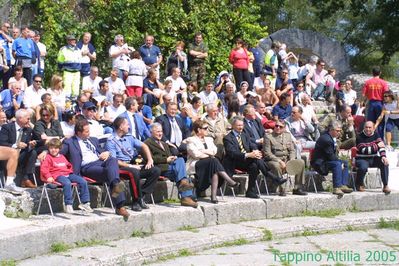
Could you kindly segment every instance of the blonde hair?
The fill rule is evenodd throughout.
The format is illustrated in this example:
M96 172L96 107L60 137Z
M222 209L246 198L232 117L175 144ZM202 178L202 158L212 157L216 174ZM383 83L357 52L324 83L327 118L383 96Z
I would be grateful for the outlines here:
M52 90L56 89L56 86L63 81L62 77L58 75L54 74L51 79L50 86L50 87ZM58 90L58 87L57 88ZM62 87L61 88L62 90Z

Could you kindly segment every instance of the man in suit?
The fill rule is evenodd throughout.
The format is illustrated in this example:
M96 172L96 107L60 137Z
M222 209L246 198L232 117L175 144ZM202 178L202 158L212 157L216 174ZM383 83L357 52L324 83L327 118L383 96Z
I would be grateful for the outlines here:
M126 98L125 103L126 111L121 114L120 117L126 118L128 120L129 124L129 134L130 134L137 139L141 141L144 141L151 136L147 126L144 121L143 117L139 112L138 114L138 109L139 107L137 99L134 97L130 97Z
M166 110L166 114L157 117L155 121L162 125L163 132L162 141L166 142L170 146L174 149L178 151L183 152L187 150L186 144L182 143L182 141L190 136L190 132L189 131L181 119L182 118L176 117L178 108L177 104L171 101L167 106Z
M0 146L5 146L13 148L19 150L18 163L17 173L22 177L21 186L27 188L35 188L36 186L30 179L33 175L35 169L35 165L37 156L36 150L34 149L36 145L36 141L32 139L32 130L30 127L30 116L29 112L25 109L19 109L16 113L16 121L2 126L0 133Z
M74 174L79 175L86 176L100 182L105 182L110 185L111 190L111 194L114 199L117 214L123 216L126 221L129 216L128 212L123 206L125 199L125 193L124 195L125 185L119 178L119 168L117 159L110 156L110 152L104 151L99 145L98 139L90 136L90 131L89 122L85 119L80 119L76 121L75 128L75 136L65 140L60 153L67 156L73 167Z
M234 117L232 123L233 130L223 138L226 153L223 162L223 164L229 176L234 175L234 169L238 169L247 171L249 175L248 188L246 193L246 197L253 198L259 198L255 189L257 176L260 170L265 177L270 177L279 186L288 180L276 176L270 172L262 158L262 152L257 149L257 145L253 142L250 141L250 137L243 132L244 124L242 117Z
M177 157L173 155L168 144L166 142L162 141L163 133L162 125L156 122L151 125L151 137L146 140L145 143L151 151L153 160L155 165L161 169L161 175L168 177L170 179L175 181L179 190L181 205L190 207L197 208L198 204L192 200L193 192L192 194L193 184L188 182L184 159L181 157Z
M249 139L257 145L257 149L261 150L263 144L265 132L262 125L260 120L256 115L256 111L253 105L250 104L246 105L243 111L244 121L244 127L243 132L251 138Z
M342 123L339 121L333 121L329 126L327 131L322 134L316 142L315 148L311 160L311 165L319 174L323 175L327 175L329 171L332 171L333 177L333 194L337 194L340 199L345 193L351 193L353 190L347 186L348 182L349 173L348 172L348 165L347 161L340 160L338 157L338 153L339 149L337 140L338 140L342 131Z

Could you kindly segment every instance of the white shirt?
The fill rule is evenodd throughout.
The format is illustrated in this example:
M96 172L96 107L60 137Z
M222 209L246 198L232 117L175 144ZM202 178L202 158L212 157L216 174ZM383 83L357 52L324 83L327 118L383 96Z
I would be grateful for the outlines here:
M57 108L59 108L63 111L65 108L66 96L64 91L63 90L59 91L56 91L49 88L48 90L47 88L47 94L48 92L51 96L52 102L54 102Z
M118 78L114 81L109 77L108 77L104 79L107 81L108 81L110 90L113 94L124 94L126 88L125 84L122 79Z
M134 113L127 111L129 122L130 120L131 130L131 135L136 138L137 138L136 133L135 122L133 117Z
M93 91L99 88L99 84L102 80L102 78L98 76L93 80L90 76L87 76L83 77L82 82L82 90L93 90Z
M125 106L121 105L117 108L116 108L112 105L111 105L107 107L107 111L112 122L113 121L114 121L116 117L117 117L122 114L122 113L126 111L126 110Z
M97 154L93 153L93 151L89 149L83 141L82 139L78 138L78 142L82 153L82 166L86 165L99 159ZM95 149L95 147L91 142L89 139L88 141L93 148Z
M147 74L147 70L144 61L143 61L139 59L135 58L131 60L130 60L128 64L128 74L129 74L126 80L126 86L136 86L143 87L143 81Z
M41 96L47 91L43 88L40 88L37 92L33 87L33 85L32 85L28 87L27 87L24 94L24 100L23 98L24 106L27 108L33 108L41 104L42 103Z
M63 122L60 122L63 133L66 138L68 138L74 136L75 134L74 130L75 126L76 125L70 125L65 121L61 121Z
M39 49L40 53L46 53L47 51L46 52L46 47L43 43L39 42L36 43ZM40 56L40 68L43 69L45 68L45 64L44 62L45 56Z
M83 56L83 52L89 52L88 44L83 44L81 49L82 53L81 63L86 63L84 64L90 63L90 57L87 55ZM96 52L93 52L92 55L95 56L96 54Z
M104 130L102 126L98 121L90 119L88 119L89 124L90 136L90 137L94 137L99 138L103 136L104 134Z
M126 54L122 54L114 58L112 58L112 68L116 68L120 69L128 71L127 70L127 66L128 62L130 59ZM128 46L125 42L125 44L121 46L113 45L110 47L109 51L109 55L111 58L111 55L117 53L123 49L127 49L128 47Z
M343 91L344 95L344 100L345 104L350 105L348 106L352 106L354 104L357 97L357 95L356 91L355 91L351 89L349 92L345 90Z
M200 97L203 104L204 105L208 105L210 103L216 103L218 99L218 97L215 91L211 91L208 95L207 93L204 89L203 91L199 93L199 97Z
M171 80L172 82L172 89L175 91L179 91L180 89L184 89L183 90L187 88L187 86L184 80L180 77L176 78L178 79L173 79L172 76L169 76L165 79L167 80Z
M313 106L309 104L310 105L303 106L305 105L301 105L301 106L303 110L302 116L305 122L311 123L312 119L312 118L315 114L315 112Z

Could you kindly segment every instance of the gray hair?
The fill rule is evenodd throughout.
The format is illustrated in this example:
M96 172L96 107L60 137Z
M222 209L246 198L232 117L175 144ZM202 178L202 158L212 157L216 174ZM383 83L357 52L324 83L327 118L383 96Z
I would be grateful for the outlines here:
M156 122L154 122L154 123L150 125L150 131L152 132L157 128L161 128L162 130L162 125L160 123Z
M123 35L119 34L115 36L114 41L115 43L120 39L124 38Z
M30 114L28 110L24 109L18 109L15 114L15 116L17 119L20 118L27 116L30 116Z
M217 106L215 103L209 103L206 107L206 111L209 112L218 107Z
M230 124L235 125L237 121L239 121L243 122L244 121L243 117L239 116L235 116L234 118L233 116L232 123Z
M331 122L328 127L329 130L337 129L338 128L342 128L342 122L337 120L335 120Z
M319 58L317 57L319 56L314 55L313 54L310 58L309 62L311 63L315 63L316 64Z

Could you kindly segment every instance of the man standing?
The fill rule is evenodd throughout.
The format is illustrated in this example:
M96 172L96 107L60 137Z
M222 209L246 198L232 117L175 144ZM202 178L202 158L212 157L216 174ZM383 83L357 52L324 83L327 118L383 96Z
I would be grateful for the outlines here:
M63 76L64 90L66 97L75 97L79 96L80 80L81 60L82 56L81 50L76 46L76 39L74 35L67 35L66 40L67 38L67 45L62 47L59 52L57 60L58 62L58 68L63 71Z
M25 26L21 28L22 30L22 35L13 42L12 51L13 55L16 60L15 66L22 66L23 70L23 76L27 81L30 86L32 83L32 63L35 63L34 60L35 49L33 43L33 42L30 38L30 32L29 27Z
M39 31L35 31L34 41L37 45L40 52L39 72L38 73L43 76L44 76L45 63L44 61L47 54L47 49L45 45L41 42L40 41L41 36Z
M263 148L266 164L276 176L280 176L285 172L291 175L295 175L295 182L293 194L300 195L308 195L303 189L305 182L305 165L304 161L300 159L296 159L296 152L294 142L290 133L285 131L285 124L284 120L277 121L272 134L265 135ZM284 188L280 186L280 196L285 196L286 194Z
M36 145L36 141L32 139L32 130L30 127L30 115L28 111L24 109L19 109L16 113L15 117L16 121L2 126L0 133L0 146L7 146L16 149L20 150L19 154L17 174L21 174L19 175L22 176L21 185L22 187L31 188L36 188L36 186L30 179L33 175L35 169L35 165L37 156L36 150L34 149Z
M151 35L147 35L145 38L145 44L142 45L139 49L140 54L142 59L146 65L148 69L152 68L157 70L158 76L159 74L159 66L162 61L163 58L160 50L158 46L154 45L154 37Z
M196 32L194 43L190 43L188 47L189 53L189 68L191 81L196 82L199 89L203 87L204 80L206 73L206 67L205 62L208 55L208 49L207 45L203 41L203 36L201 32Z
M91 33L87 32L86 31L83 35L82 40L77 43L77 49L78 47L81 51L82 58L81 59L81 68L80 72L82 76L83 77L87 76L90 74L91 66L91 61L95 62L96 58L96 50L95 48L90 41L91 41Z
M328 174L329 171L332 171L333 179L333 194L337 194L339 199L346 193L351 193L353 190L347 186L348 182L349 173L348 172L348 162L339 159L338 156L339 147L338 146L337 140L342 132L342 123L338 121L333 121L329 126L328 131L322 134L316 142L315 148L311 160L311 165L319 174L324 176Z
M3 89L7 88L8 81L11 76L11 71L8 70L11 68L11 56L9 44L13 43L13 39L9 36L9 33L10 23L6 22L2 25L0 32L0 52L4 58L7 66L3 66L1 72L3 85ZM4 64L0 61L0 65Z
M81 175L89 177L99 182L106 183L110 186L111 191L111 195L114 200L116 208L116 214L123 216L126 221L130 215L124 207L125 197L125 187L124 182L119 179L119 173L118 160L110 156L110 152L103 150L100 146L97 138L90 137L90 133L89 122L85 119L80 119L76 121L75 128L75 136L65 140L60 153L68 157L73 167L73 173L77 175Z
M166 142L162 141L163 137L162 125L158 123L153 123L151 126L151 137L146 140L145 142L151 151L153 160L155 165L161 169L161 175L165 176L174 181L178 187L180 198L181 205L190 207L197 208L198 204L192 200L193 193L192 189L194 188L193 184L188 181L187 176L185 163L183 158L174 156L171 151L169 146Z
M380 115L382 111L383 96L384 92L389 91L388 84L384 80L380 78L381 72L380 67L374 67L372 71L373 78L366 81L362 90L363 96L369 101L367 111L366 117L367 121L372 121L374 124ZM383 132L378 132L381 133Z
M246 197L251 198L259 198L256 192L255 185L256 187L256 180L260 170L265 177L272 177L273 182L280 186L288 180L275 176L270 172L262 158L262 153L253 142L251 142L248 136L243 133L244 123L242 117L234 117L232 123L232 131L224 137L223 141L226 153L223 161L223 165L230 177L234 174L234 169L238 169L247 171L249 175L248 187L246 193Z
M380 169L381 177L383 185L383 192L386 194L390 194L391 191L388 186L389 164L388 160L386 156L385 146L383 140L379 137L378 133L374 131L374 123L370 121L367 121L364 126L364 130L357 136L356 141L357 154L356 159L356 166L357 170L356 185L358 187L358 191L362 192L365 191L364 178L366 174L369 167L377 167Z

